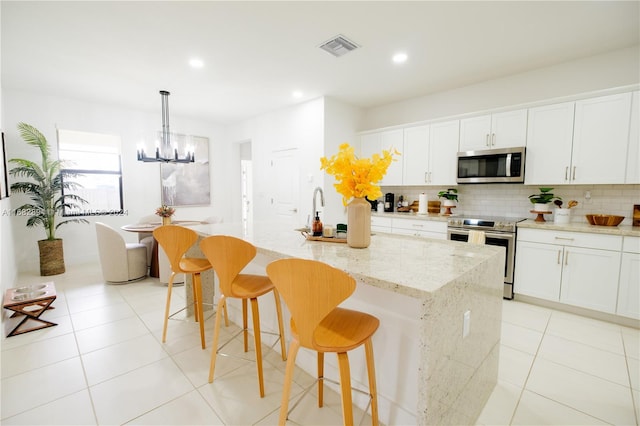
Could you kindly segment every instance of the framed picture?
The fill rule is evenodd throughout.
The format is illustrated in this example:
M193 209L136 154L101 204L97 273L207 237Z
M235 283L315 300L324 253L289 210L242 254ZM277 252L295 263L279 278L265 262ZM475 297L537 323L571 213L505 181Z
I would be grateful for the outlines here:
M2 153L2 160L0 166L0 177L2 180L0 183L0 199L9 197L10 193L8 181L8 165L6 153L6 148L4 136L4 132L1 133Z
M194 163L162 163L160 167L161 177L162 199L162 204L172 206L193 206L210 205L209 150L209 141L207 137L191 136L186 136L187 141L184 143L192 146L195 159Z

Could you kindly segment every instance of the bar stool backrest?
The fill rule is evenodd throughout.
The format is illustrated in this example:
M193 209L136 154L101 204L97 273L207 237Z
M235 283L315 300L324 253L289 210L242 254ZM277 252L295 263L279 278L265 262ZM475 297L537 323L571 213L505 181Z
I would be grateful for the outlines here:
M165 252L170 262L172 271L177 272L183 272L180 267L180 262L189 248L195 243L198 237L196 232L190 229L181 226L173 225L165 225L157 228L153 231L153 235Z
M356 284L354 279L345 272L318 261L299 259L281 259L270 263L267 267L267 273L278 291L284 299L293 319L301 346L317 350L319 349L315 343L314 334L321 321L332 311L355 291Z
M220 235L216 235L207 237L201 241L200 246L201 250L209 261L218 276L221 293L228 297L240 297L233 292L232 283L240 273L256 255L257 251L255 247L251 243L235 237Z

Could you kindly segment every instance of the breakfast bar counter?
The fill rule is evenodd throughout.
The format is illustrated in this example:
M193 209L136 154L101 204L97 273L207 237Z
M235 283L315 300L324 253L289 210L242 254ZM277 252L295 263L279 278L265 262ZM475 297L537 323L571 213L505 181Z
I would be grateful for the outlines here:
M343 306L368 312L378 317L382 323L373 340L378 386L380 421L386 424L474 424L497 380L503 285L504 255L502 247L383 234L372 235L370 247L363 249L350 248L346 243L307 241L299 232L271 224L256 224L252 229L244 230L240 224L211 224L191 226L203 238L209 235L232 235L247 240L257 247L258 254L251 267L264 274L264 267L274 259L291 257L319 260L353 275L358 284L355 294L345 302ZM363 389L368 388L363 353L351 355L353 385ZM271 303L261 302L261 322L267 330L276 330L275 315L269 311ZM315 353L301 353L297 360L300 367L314 376L316 367ZM203 291L205 300L212 300L214 291L213 274L203 276ZM327 357L326 377L338 377L335 359ZM231 320L239 322L239 308L229 304ZM354 404L365 408L367 399L354 394ZM188 252L188 256L203 256L196 245Z

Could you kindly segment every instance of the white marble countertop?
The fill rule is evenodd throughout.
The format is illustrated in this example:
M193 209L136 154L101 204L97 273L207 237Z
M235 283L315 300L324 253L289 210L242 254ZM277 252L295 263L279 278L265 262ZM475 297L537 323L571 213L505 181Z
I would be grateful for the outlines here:
M307 241L304 236L288 227L284 228L268 224L257 224L245 234L240 224L223 224L188 226L203 236L222 234L231 235L245 239L255 245L260 253L276 258L292 257L318 260L348 272L356 279L370 285L389 290L412 297L422 297L427 293L434 292L453 280L466 274L485 261L495 256L503 258L504 248L486 245L475 245L452 241L410 237L380 233L371 236L371 245L365 249L350 248L346 243Z
M528 219L517 224L518 228L529 228L546 230L565 231L589 233L640 237L640 227L634 227L629 225L607 226L597 226L582 222L571 222L567 224L556 224L552 221L542 222L536 222L532 219Z

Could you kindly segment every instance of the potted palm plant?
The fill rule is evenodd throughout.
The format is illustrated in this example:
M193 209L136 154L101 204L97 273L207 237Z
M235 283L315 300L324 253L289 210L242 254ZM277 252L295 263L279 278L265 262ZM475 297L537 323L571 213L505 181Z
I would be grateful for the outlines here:
M40 273L44 276L65 273L64 257L62 239L56 238L56 230L62 225L70 223L90 223L83 218L60 219L65 208L76 208L88 202L79 196L68 192L76 189L81 186L68 179L78 175L63 171L64 161L52 159L50 147L44 135L34 127L25 123L19 123L17 127L21 137L26 143L39 149L41 156L41 164L30 160L17 158L8 160L17 166L10 170L10 175L16 178L27 178L28 180L11 183L11 193L22 193L28 196L31 201L15 209L16 215L28 217L26 225L30 227L42 226L46 233L46 239L38 241L40 259Z

